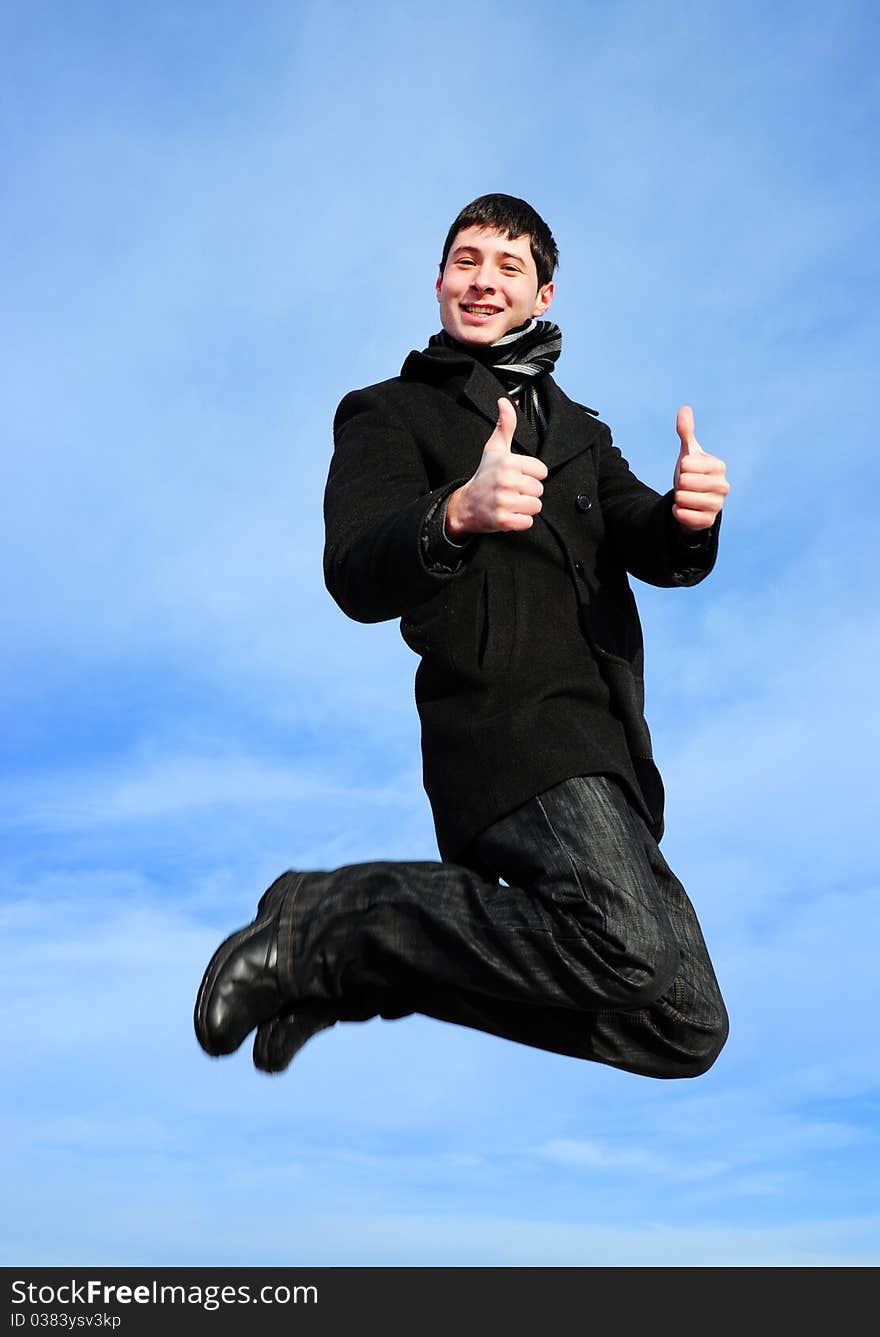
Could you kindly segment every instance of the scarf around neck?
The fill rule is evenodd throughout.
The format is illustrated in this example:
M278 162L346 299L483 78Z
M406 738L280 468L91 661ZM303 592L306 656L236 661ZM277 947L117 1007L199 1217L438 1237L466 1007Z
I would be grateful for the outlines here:
M443 330L431 336L426 352L430 355L430 349L451 349L464 354L493 372L511 398L518 397L520 411L541 437L547 424L540 393L543 376L552 370L561 353L562 337L560 328L553 322L531 318L527 323L512 330L490 345L467 344L454 339Z

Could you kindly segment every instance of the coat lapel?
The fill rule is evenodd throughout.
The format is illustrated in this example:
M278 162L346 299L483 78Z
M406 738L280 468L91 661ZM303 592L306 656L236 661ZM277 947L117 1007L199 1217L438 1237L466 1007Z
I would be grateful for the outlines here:
M584 451L595 447L599 437L599 425L592 413L569 398L549 375L545 381L548 422L544 440L539 446L537 434L525 418L519 415L513 445L523 452L539 456L551 470ZM420 353L411 352L400 373L404 379L417 379L440 383L454 381L458 399L483 418L489 429L486 439L496 424L498 415L497 401L503 390L495 376L486 368L469 358L458 356L451 350L445 350L442 356L429 358Z
M571 400L549 375L546 381L546 398L548 421L544 440L540 452L540 457L547 465L549 470L556 468L583 451L595 448L599 438L599 425L596 418L585 408Z
M480 364L472 362L472 370L462 390L462 397L495 428L498 418L498 399L504 394L504 390L494 375ZM526 420L518 414L517 426L512 443L525 453L538 454L538 438L536 432Z

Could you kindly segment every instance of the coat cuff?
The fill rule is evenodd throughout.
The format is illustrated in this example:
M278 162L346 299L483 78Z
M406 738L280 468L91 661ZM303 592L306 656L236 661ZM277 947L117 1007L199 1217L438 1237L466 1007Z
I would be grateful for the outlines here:
M667 526L671 565L675 583L682 585L696 584L711 572L717 558L721 511L717 516L712 526L702 531L687 531L675 518L671 510L674 495L671 491L667 495L669 504Z
M453 542L448 536L445 524L448 499L463 484L459 481L449 485L440 493L425 516L419 539L419 550L425 570L433 574L453 574L457 572L473 546L473 539L468 539L462 544Z

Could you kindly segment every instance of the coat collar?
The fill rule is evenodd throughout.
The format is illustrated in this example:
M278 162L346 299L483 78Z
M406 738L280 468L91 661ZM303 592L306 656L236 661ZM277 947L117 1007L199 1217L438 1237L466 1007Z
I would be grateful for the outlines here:
M548 374L545 381L548 422L544 440L539 450L537 435L526 419L519 419L513 445L525 453L539 456L551 470L581 452L594 447L599 437L599 426L593 412L571 400ZM503 389L490 370L455 350L440 349L429 357L415 351L409 354L401 370L401 379L439 384L465 402L493 427L498 419L497 401Z

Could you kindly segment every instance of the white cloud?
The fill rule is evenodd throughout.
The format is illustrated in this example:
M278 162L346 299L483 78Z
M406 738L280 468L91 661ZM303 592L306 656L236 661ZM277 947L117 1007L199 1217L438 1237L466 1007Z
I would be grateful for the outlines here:
M325 773L308 772L293 764L285 766L255 757L221 754L213 756L155 755L87 773L55 774L9 786L4 806L10 826L29 826L42 831L81 832L95 826L148 823L185 816L195 810L231 808L245 814L279 804L290 806L304 802L371 807L402 803L407 797L400 784L344 787Z
M639 1149L612 1148L597 1142L563 1138L553 1140L535 1149L535 1154L543 1159L578 1169L630 1173L637 1175L648 1174L658 1177L687 1180L715 1177L724 1173L729 1167L721 1160L690 1163L670 1161L650 1151Z
M424 1215L408 1215L395 1218L350 1218L344 1235L334 1230L332 1248L318 1246L321 1259L352 1257L356 1252L366 1265L380 1265L390 1257L405 1265L464 1266L558 1266L745 1267L872 1266L878 1260L877 1219L805 1221L793 1227L719 1227L704 1223L684 1229L647 1221L628 1227L605 1224L565 1224L539 1218L486 1217L475 1220Z

